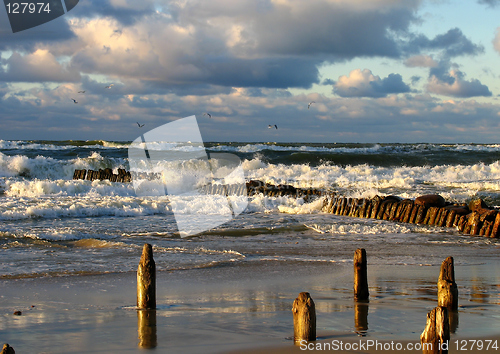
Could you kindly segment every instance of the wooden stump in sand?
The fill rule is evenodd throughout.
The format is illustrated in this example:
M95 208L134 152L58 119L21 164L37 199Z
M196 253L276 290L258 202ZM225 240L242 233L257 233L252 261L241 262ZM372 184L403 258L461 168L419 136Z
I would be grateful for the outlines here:
M445 307L452 311L458 311L458 289L455 280L453 260L453 257L447 257L443 262L441 266L440 274L438 280L438 306Z
M15 350L8 344L6 342L3 346L2 351L1 350L0 354L15 354Z
M153 257L153 252L151 244L145 244L139 264L137 274L137 307L140 309L156 309L156 292L155 269L155 263Z
M294 324L294 339L295 343L299 342L303 340L310 341L316 340L316 322L315 305L313 300L308 292L301 292L294 302L292 308Z
M423 354L444 354L448 353L448 348L450 336L448 310L446 307L437 307L427 314L427 319L426 326L420 337Z
M356 249L354 256L354 297L356 301L368 301L369 297L368 285L367 276L367 264L366 253L365 249Z

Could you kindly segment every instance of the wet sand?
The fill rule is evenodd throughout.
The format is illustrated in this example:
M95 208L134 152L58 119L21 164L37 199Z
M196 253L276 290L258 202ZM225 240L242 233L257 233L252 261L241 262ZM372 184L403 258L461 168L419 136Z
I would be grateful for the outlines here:
M230 263L212 268L170 272L157 272L157 310L152 312L137 311L135 307L136 287L135 273L130 273L27 279L8 279L0 281L0 342L9 344L19 353L133 353L144 352L146 346L156 353L223 353L305 352L293 344L293 320L291 310L293 301L301 291L308 291L316 303L318 342L357 343L376 341L383 343L418 343L420 334L425 327L426 315L436 304L436 283L440 266L369 266L370 303L356 306L352 298L352 263L312 263L305 267L303 263L275 262L249 262L235 267ZM460 294L458 319L452 341L461 339L498 338L500 333L498 295L494 293L495 275L491 274L491 264L455 267ZM378 352L372 348L350 352ZM475 273L485 274L478 283ZM479 284L483 284L482 290L472 291ZM499 350L482 350L477 353L496 352ZM22 316L13 315L14 311L22 311ZM471 353L471 343L467 343L467 352ZM483 273L482 268L490 270L489 274ZM449 352L459 352L452 347ZM347 352L338 348L337 352Z

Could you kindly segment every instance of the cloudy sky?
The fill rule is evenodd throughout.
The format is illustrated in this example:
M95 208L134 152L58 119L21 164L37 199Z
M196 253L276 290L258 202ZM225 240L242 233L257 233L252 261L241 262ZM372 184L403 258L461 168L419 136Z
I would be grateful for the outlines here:
M140 133L180 118L196 115L204 141L361 142L462 142L493 143L500 141L500 0L190 0L81 0L74 9L58 19L25 31L12 33L5 8L0 8L0 139L58 140L95 139L133 141ZM266 129L269 124L277 124L280 129ZM146 125L139 129L136 122Z

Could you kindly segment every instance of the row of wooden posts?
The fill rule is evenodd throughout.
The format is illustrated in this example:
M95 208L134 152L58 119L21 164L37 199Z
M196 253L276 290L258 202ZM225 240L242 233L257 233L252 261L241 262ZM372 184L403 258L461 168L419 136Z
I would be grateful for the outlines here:
M441 196L434 194L421 196L413 200L392 196L368 198L347 198L333 194L325 199L323 211L330 213L352 217L367 218L444 227L454 227L466 234L496 238L500 237L500 213L498 209L490 207L481 199L474 200L467 204L462 204L446 202Z
M453 258L448 256L442 263L437 284L438 290L438 306L428 313L426 326L420 337L421 343L433 343L423 352L427 354L436 353L444 353L439 344L447 342L450 337L449 312L456 312L458 308L458 292L455 280ZM145 244L139 264L137 274L137 304L139 320L139 347L151 347L156 346L156 331L152 334L153 328L156 324L156 319L152 322L151 315L146 311L156 309L156 296L155 263L153 257L153 250L151 244ZM296 344L302 341L313 341L317 340L316 331L316 320L315 305L313 300L308 292L301 292L294 302L292 308L294 327L294 340ZM369 295L367 269L367 257L365 249L356 249L354 256L354 301L359 302L369 302Z

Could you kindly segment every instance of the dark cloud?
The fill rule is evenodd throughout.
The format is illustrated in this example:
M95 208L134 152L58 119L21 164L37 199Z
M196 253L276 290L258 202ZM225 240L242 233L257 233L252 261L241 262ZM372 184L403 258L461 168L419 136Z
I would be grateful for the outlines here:
M313 83L319 83L319 72L317 66L319 62L311 60L296 58L276 58L257 59L253 60L249 59L232 59L228 58L219 62L206 63L205 69L209 74L205 82L216 85L238 87L251 87L284 88L293 87L310 88Z
M438 35L431 39L423 35L414 36L407 44L404 51L410 54L420 53L421 51L428 50L442 50L446 57L453 57L461 55L476 55L484 53L484 47L475 44L464 35L461 30L457 28L454 28L443 34Z
M292 11L287 5L277 5L265 15L254 18L253 30L256 36L257 50L263 53L285 55L323 55L326 60L334 61L350 59L360 56L398 57L400 53L397 39L390 35L391 31L407 31L410 24L416 20L414 9L417 2L411 1L405 6L386 4L382 7L361 9L343 4L320 2L307 2Z
M13 34L5 11L0 11L0 50L4 51L6 50L33 51L38 46L45 44L51 44L76 38L69 25L63 16L39 26L16 33Z
M411 77L411 84L414 85L418 83L422 78L421 76L415 76L417 75Z
M374 81L370 83L375 87L375 91L385 94L398 93L402 93L409 92L410 90L409 86L403 82L401 74L389 74L387 78L385 78L380 81Z
M155 10L153 1L144 0L138 1L134 1L126 0L118 6L113 4L110 0L88 0L84 1L80 1L77 7L70 13L74 16L83 17L109 17L118 21L121 25L128 26L132 25L145 16L153 14Z
M334 85L336 82L333 80L328 78L324 80L321 83L321 85Z
M370 70L366 69L362 71L357 69L352 71L348 76L341 76L334 86L333 92L342 97L384 97L389 94L393 94L410 92L410 87L404 83L400 74L389 74L387 78L382 79L378 76L374 76Z
M492 96L492 93L487 86L482 84L478 79L465 80L465 74L459 70L457 66L446 60L442 60L437 67L430 69L429 80L427 86L427 90L432 93L455 97L465 98L479 96Z
M479 5L480 4L484 4L487 5L491 7L494 7L500 4L500 0L478 0Z
M178 96L194 95L195 96L205 96L209 95L226 94L230 93L233 89L229 86L225 86L206 84L190 84L188 83L175 85L177 84L158 83L153 81L147 83L147 87L148 86L154 87L155 93L162 92L157 90L160 89L166 94L174 94Z
M3 82L0 82L0 99L6 95L9 91L9 88L7 84Z

